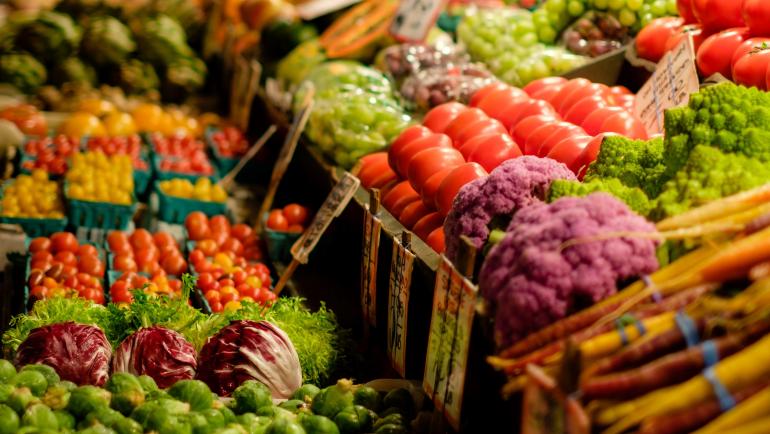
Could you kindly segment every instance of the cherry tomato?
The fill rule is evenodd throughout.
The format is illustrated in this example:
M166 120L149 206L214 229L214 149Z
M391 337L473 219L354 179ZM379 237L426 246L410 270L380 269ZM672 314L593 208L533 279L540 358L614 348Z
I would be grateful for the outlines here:
M69 252L76 253L78 249L79 244L76 238L72 233L66 232L58 232L53 234L50 238L51 242L51 251L55 253L67 251Z
M750 52L737 60L732 70L733 80L737 83L749 87L755 87L761 90L767 90L767 72L770 67L770 49L763 49Z
M177 242L172 235L166 232L158 232L152 235L153 241L156 247L161 250L165 247L169 247L178 248Z
M32 240L29 245L28 250L33 253L40 251L49 251L51 248L51 242L49 238L45 237L37 237Z
M456 167L464 163L465 161L461 153L455 149L451 148L430 148L422 151L416 154L410 162L407 172L409 181L413 188L417 191L421 190L423 184L434 174L441 170Z
M742 8L743 10L743 17L746 24L751 31L751 34L755 36L766 36L770 37L770 4L765 0L743 0Z
M710 33L714 33L723 30L736 27L741 27L745 25L742 13L742 1L706 0L692 0L692 11L705 32Z
M230 251L234 253L238 256L242 255L244 248L243 244L236 238L230 237L220 246L220 250L225 251Z
M210 227L212 232L224 232L229 236L231 229L231 225L229 221L226 216L222 215L216 215L211 218L209 222Z
M407 175L408 167L413 157L418 153L426 149L435 148L447 148L451 149L453 144L451 139L447 135L441 134L433 134L429 136L417 139L405 146L393 157L396 163L396 172L401 176L405 178Z
M461 188L467 184L477 179L489 175L482 166L474 162L470 162L461 165L451 171L442 182L438 189L436 197L436 209L445 216L448 214L451 209L453 200Z
M239 299L239 295L236 289L232 286L222 286L220 290L220 302L226 304L232 301L236 301Z
M187 263L181 255L172 255L164 257L160 264L163 270L169 274L175 276L180 276L187 271Z
M448 102L435 107L426 113L425 117L423 119L423 126L435 133L443 133L451 122L453 122L459 115L468 110L468 107L463 104L456 102Z
M120 271L127 272L136 272L138 268L137 264L131 256L119 254L113 257L113 268Z
M201 250L196 248L197 249L194 249L190 252L189 257L190 263L196 266L204 261L205 261L205 256Z
M243 223L239 223L232 226L231 231L231 235L241 241L245 243L245 241L251 237L254 232L251 226Z
M54 260L59 262L65 265L78 265L78 260L74 252L68 251L60 251L54 256Z
M218 287L218 284L210 273L200 273L196 282L198 288L205 292L211 289L214 289Z
M303 225L307 223L309 215L308 209L298 204L289 204L283 208L284 215L288 221L290 225L295 224Z
M214 255L218 251L218 247L215 241L211 239L205 239L197 242L196 245L196 249L203 253L204 257L209 257Z
M153 237L151 233L144 228L137 229L129 236L129 240L134 250L138 252L139 250L146 249L151 247L155 247Z
M468 156L468 161L478 163L489 173L505 161L522 156L522 152L513 140L506 134L499 134L501 135L488 137L473 150Z
M185 219L185 228L187 229L188 235L191 240L196 241L209 238L211 232L207 216L203 212L195 211L187 215Z
M213 313L218 313L223 311L223 306L221 302L212 302L214 303L210 303L210 307Z
M666 41L675 34L680 27L684 24L684 19L677 17L656 18L641 29L636 38L635 43L636 52L638 57L657 63L662 58L666 51Z
M284 215L282 210L278 209L270 211L266 224L268 228L277 231L285 231L289 225L288 221Z
M110 295L112 303L129 303L133 302L133 296L130 291L131 288L128 287L128 283L125 281L118 281L113 283L110 289Z
M204 296L209 303L210 304L218 302L220 302L221 298L220 297L220 292L217 290L213 290L213 289L205 292Z
M85 256L89 256L98 257L98 252L95 246L94 246L90 244L82 244L78 249L77 255L81 257Z
M303 233L305 229L302 225L296 224L292 224L287 228L286 232L293 233Z
M42 285L38 285L31 288L30 294L33 298L37 300L41 300L47 298L48 293L50 289Z
M709 77L717 73L721 74L728 80L732 78L732 56L736 50L745 40L749 38L749 29L745 27L725 30L709 37L703 42L697 52L697 65L701 73L705 77Z
M86 273L93 276L102 277L104 276L105 269L104 264L98 257L94 256L84 256L79 259L78 265L78 271L81 272Z

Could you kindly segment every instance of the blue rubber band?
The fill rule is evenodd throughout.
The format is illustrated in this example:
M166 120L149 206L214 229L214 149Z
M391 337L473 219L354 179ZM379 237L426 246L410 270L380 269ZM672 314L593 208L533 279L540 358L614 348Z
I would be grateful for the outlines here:
M722 412L726 412L735 407L736 403L735 399L728 390L716 376L713 366L706 368L703 372L703 376L711 385L714 393L719 403Z
M685 339L688 347L696 346L700 340L698 330L696 325L692 318L682 311L678 311L675 317L675 321L677 326L680 330Z
M636 319L634 324L640 336L644 336L646 333L646 329L644 325L641 321L637 320Z
M701 349L703 356L705 367L709 367L713 366L719 362L719 355L718 350L714 341L709 339L701 344Z
M629 345L629 339L625 329L626 326L633 324L637 330L640 336L646 335L646 329L643 323L636 318L630 314L625 314L615 320L617 330L620 335L623 346Z
M625 330L625 325L623 324L622 317L615 320L617 330L620 336L623 347L624 346L628 345L629 341L628 336Z
M655 288L656 286L649 275L643 275L641 279L645 284L647 288ZM662 294L659 291L655 290L651 295L652 300L657 304L659 304L662 302L663 298Z

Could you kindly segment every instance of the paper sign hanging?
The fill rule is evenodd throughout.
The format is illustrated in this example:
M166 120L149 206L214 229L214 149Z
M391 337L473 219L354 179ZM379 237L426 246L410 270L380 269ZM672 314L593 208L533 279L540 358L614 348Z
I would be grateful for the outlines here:
M436 273L432 310L423 380L423 388L429 398L434 399L442 373L441 368L446 351L441 351L445 348L444 337L445 317L452 265L443 254Z
M382 224L380 220L376 215L376 210L372 210L367 206L364 213L364 221L362 253L361 288L361 299L362 311L365 321L372 326L376 326L377 274L378 257Z
M426 38L430 30L434 26L447 0L401 0L390 27L390 34L397 40L401 42L423 42Z
M409 242L410 234L406 231L400 239L394 238L389 283L387 337L388 355L392 366L402 378L406 378L406 368L405 364L408 310L411 281L415 255L409 250Z
M467 369L467 364L478 290L476 286L466 279L462 279L460 299L458 310L454 343L451 353L451 360L445 398L445 415L450 424L456 431L460 431L460 420Z
M698 91L700 87L695 60L692 36L688 35L680 44L663 56L651 77L636 95L634 105L634 113L643 123L649 135L664 134L664 114L665 110L686 105L689 101L689 95Z

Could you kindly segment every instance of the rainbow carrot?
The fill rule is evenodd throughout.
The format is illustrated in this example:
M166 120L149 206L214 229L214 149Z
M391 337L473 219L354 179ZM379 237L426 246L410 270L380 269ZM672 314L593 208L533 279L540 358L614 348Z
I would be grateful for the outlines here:
M735 429L741 425L755 420L767 415L770 411L770 387L767 387L731 410L722 415L701 429L696 432L696 434L710 434L723 433L730 429Z

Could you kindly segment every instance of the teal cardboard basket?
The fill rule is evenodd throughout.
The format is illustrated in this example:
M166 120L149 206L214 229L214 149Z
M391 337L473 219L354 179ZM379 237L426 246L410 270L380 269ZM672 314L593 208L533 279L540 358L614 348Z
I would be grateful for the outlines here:
M139 158L143 161L147 163L147 170L139 170L133 167L134 190L134 194L138 197L143 195L148 189L152 176L152 166L149 151L148 153L144 145L140 150ZM88 144L89 136L84 136L81 138L80 147L81 151L86 152L88 151ZM144 136L140 135L140 139L144 142L145 141Z
M288 263L292 260L291 249L296 240L300 238L302 234L300 233L286 232L277 231L267 228L265 224L269 212L263 215L264 238L267 246L268 255L273 262Z
M178 178L187 179L194 183L199 177L208 177L213 182L217 182L219 179L219 175L215 164L212 166L213 170L213 174L209 175L205 175L192 173L185 173L160 170L160 163L163 158L175 158L173 157L164 157L154 154L151 156L152 162L152 167L158 180L168 180Z
M67 222L66 216L60 219L52 218L39 218L17 217L0 216L0 223L13 224L20 225L28 237L33 237L45 236L62 231L66 228ZM6 181L0 188L0 201L4 197L5 189L11 185L14 181ZM0 212L2 208L0 205Z
M213 156L214 162L221 176L223 176L230 172L237 165L240 160L240 157L226 157L221 155L215 143L212 138L213 134L220 130L213 127L208 127L204 132L205 141Z
M65 182L65 197L67 197L69 208L68 210L69 222L73 227L79 227L126 230L132 220L136 210L137 202L134 196L132 205L121 205L103 202L86 201L82 200L69 198L67 194L68 185Z
M200 211L210 217L220 214L226 214L227 208L226 203L203 201L172 196L164 193L160 187L159 181L155 181L154 188L158 196L158 218L163 221L170 223L183 224L187 215L194 211Z

